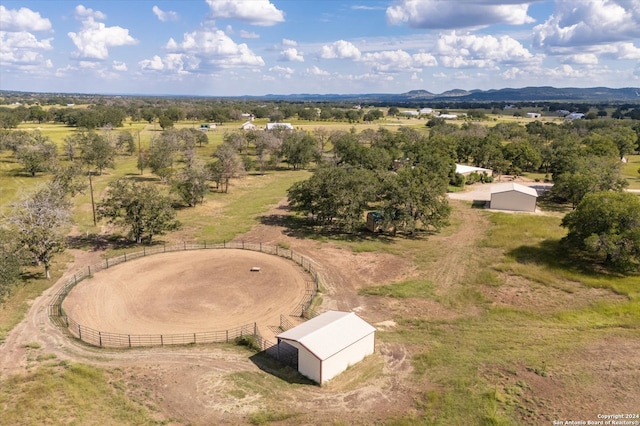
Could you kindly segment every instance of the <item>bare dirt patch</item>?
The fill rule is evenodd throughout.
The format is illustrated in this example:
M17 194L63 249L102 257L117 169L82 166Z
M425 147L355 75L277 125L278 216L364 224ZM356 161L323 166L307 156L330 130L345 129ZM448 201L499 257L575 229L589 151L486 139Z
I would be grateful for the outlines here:
M626 300L625 296L615 294L608 289L588 288L579 283L564 281L561 288L545 285L527 280L521 277L507 274L504 278L504 284L499 287L485 287L484 296L496 306L511 307L537 313L554 313L563 311L570 307L574 309L584 308L596 302L618 302Z
M293 262L276 256L244 250L224 249L166 253L142 258L98 272L93 277L80 283L72 290L63 303L64 311L78 323L96 330L127 334L168 334L224 330L256 322L262 330L279 323L279 314L289 314L305 297L305 283L310 277ZM257 267L260 271L251 271Z

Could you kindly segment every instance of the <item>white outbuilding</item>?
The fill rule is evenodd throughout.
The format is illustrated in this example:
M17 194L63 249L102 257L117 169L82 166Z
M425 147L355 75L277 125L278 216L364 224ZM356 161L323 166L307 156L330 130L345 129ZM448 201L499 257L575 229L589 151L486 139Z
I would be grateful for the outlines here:
M298 364L298 372L321 385L374 352L375 340L375 328L352 312L328 311L276 336L278 340L278 346L285 346L287 351L292 349L297 351Z
M536 189L523 185L511 182L493 185L491 189L491 195L490 208L493 209L515 211L535 212L537 200L537 193Z

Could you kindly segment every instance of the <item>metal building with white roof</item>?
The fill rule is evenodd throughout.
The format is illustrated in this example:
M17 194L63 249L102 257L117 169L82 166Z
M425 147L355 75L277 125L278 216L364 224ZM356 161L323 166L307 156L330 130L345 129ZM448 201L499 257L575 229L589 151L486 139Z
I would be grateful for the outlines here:
M350 366L355 364L374 352L375 340L375 328L352 312L329 311L276 336L278 340L278 345L288 345L288 349L296 348L298 356L298 371L303 375L320 384L324 383L338 375Z
M516 211L520 211L535 212L538 195L536 190L537 189L511 182L500 184L491 186L491 195L490 208L494 209Z

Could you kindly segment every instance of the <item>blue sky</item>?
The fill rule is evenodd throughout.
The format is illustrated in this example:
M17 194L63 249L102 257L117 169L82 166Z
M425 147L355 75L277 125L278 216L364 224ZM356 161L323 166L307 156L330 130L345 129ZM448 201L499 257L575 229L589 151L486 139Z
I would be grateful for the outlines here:
M140 1L2 0L0 7L0 89L22 91L227 96L305 93L400 93L421 88L437 94L452 89L489 89L546 85L561 87L640 87L640 0L354 0L224 0Z

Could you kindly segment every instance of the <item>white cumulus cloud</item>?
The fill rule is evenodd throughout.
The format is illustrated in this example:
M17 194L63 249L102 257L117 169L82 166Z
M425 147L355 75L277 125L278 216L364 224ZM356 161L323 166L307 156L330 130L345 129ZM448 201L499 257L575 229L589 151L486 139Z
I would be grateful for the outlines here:
M197 70L199 63L198 59L184 54L174 53L170 53L162 57L155 55L150 59L143 60L138 63L140 70L143 71L157 72L167 74L188 74Z
M41 17L39 13L27 8L13 9L8 9L4 6L0 4L0 30L9 32L32 31L48 31L52 29L51 22L46 18Z
M311 66L311 67L306 69L306 74L316 76L329 76L330 74L329 72L320 68L315 65Z
M361 56L361 52L356 46L349 42L344 40L339 40L329 45L325 45L321 47L320 57L324 59L359 59Z
M286 61L291 61L304 62L304 58L302 54L298 52L297 48L291 47L285 49L281 51L279 56L279 60Z
M74 54L75 57L87 59L106 60L109 55L108 48L129 45L134 45L138 41L132 37L127 29L117 26L107 27L103 22L96 22L91 16L83 21L82 28L79 32L69 32L68 35L76 46L77 50Z
M592 0L579 2L564 0L557 0L554 14L544 23L533 28L533 46L549 48L581 46L604 43L626 41L640 36L640 0Z
M456 68L472 67L487 68L496 68L500 65L529 64L539 64L544 58L540 55L534 55L519 42L511 37L506 35L497 37L490 35L458 34L454 31L447 34L440 34L436 44L436 53L440 55L440 62L447 67Z
M75 15L76 19L81 20L88 19L86 18L91 18L99 20L105 20L107 17L103 12L99 11L95 11L91 8L87 8L83 5L78 5L75 9Z
M433 56L425 53L420 53L412 55L405 51L401 50L383 51L363 54L360 60L366 63L378 72L422 71L423 66L434 66L438 63Z
M272 26L285 21L283 12L278 9L268 0L205 0L210 8L212 17L215 19L223 18L228 19L235 19L246 22L252 25L263 26Z
M117 71L127 71L128 69L126 63L119 61L115 61L114 59L112 66L113 69Z
M178 14L174 11L164 11L161 9L156 5L154 5L152 9L152 11L161 22L176 21L180 18L179 17Z
M269 71L277 73L282 76L288 78L290 78L292 74L293 75L295 71L292 68L288 67L275 66L270 68L269 67Z
M572 64L589 65L593 65L598 64L598 58L595 54L589 53L585 53L581 54L578 54L565 56L562 60L563 63Z
M254 32L252 32L244 30L240 30L239 35L241 38L248 39L259 39L260 37L260 35Z
M167 43L165 47L173 53L183 54L190 58L197 58L200 64L205 67L224 68L249 67L255 67L264 66L264 61L260 56L255 54L245 43L237 44L221 30L213 31L196 31L184 34L182 42L178 43L174 39L170 39Z
M509 1L479 0L453 1L431 0L396 0L386 11L386 16L389 23L393 25L406 24L411 27L416 28L444 29L467 28L478 28L496 24L522 25L535 22L534 18L528 15L529 4L537 0L515 0Z

